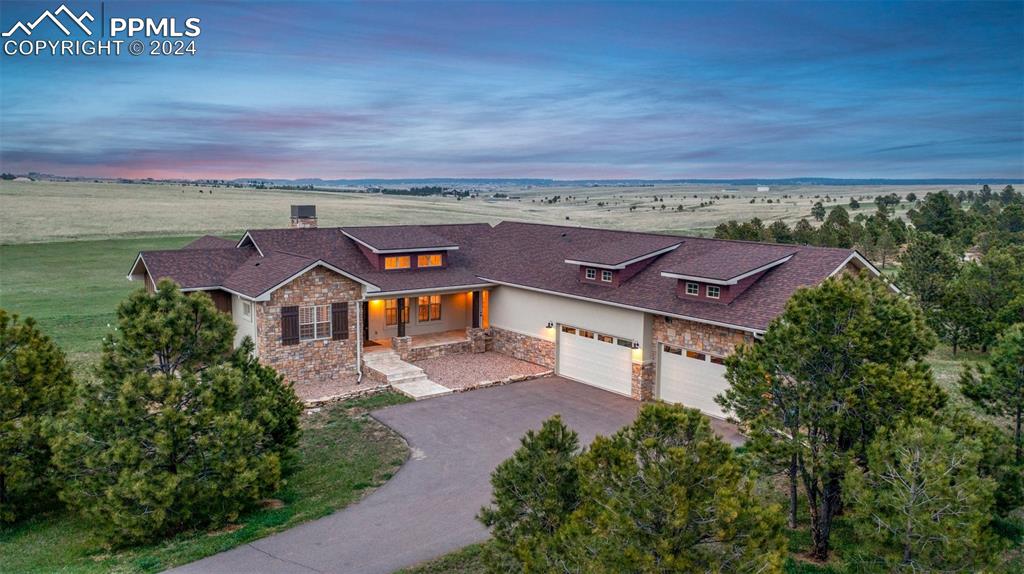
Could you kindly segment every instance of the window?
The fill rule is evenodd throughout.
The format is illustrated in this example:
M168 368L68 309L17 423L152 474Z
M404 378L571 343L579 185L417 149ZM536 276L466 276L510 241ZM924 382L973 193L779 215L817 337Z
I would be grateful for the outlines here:
M252 314L252 304L247 301L242 301L242 313L243 317L247 318L251 318Z
M708 298L718 299L720 296L720 287L708 285L706 289L706 293Z
M680 349L675 347L665 346L664 351L668 353L682 356L682 350Z
M300 340L308 340L325 339L331 337L331 309L330 305L317 305L317 306L299 307L299 336Z
M724 365L725 363L725 359L721 357L710 356L710 362L715 364Z
M384 258L384 266L385 270L402 269L406 269L410 268L411 262L410 256L407 255L403 256L389 256Z
M433 254L426 254L418 255L417 260L417 267L421 268L430 267L440 267L442 264L442 255L437 253Z
M695 296L699 295L699 287L697 283L687 282L686 285L686 294L689 295Z
M440 320L441 316L441 297L438 295L422 296L418 298L418 321L423 322Z
M704 354L691 351L686 351L686 355L688 358L695 359L701 361L705 361L706 357Z
M601 334L597 334L597 339L602 342L609 343L613 343L614 341L614 337L609 336Z
M601 278L602 282L612 282L613 276L613 272L609 270L602 270L602 273Z
M563 333L572 334L576 334L576 331L577 332L575 328L566 326L562 326L561 330L562 330Z
M633 347L633 341L632 341L628 339L618 338L616 342L619 346L621 346L631 348Z
M580 329L578 333L580 337L589 338L594 338L594 333L591 331L584 330Z
M585 273L585 275L586 279L591 280L596 280L597 273L596 269L592 268L586 268Z
M398 299L385 300L385 325L388 326L397 325L397 307ZM409 315L409 307L407 303L403 310L403 323L408 323Z

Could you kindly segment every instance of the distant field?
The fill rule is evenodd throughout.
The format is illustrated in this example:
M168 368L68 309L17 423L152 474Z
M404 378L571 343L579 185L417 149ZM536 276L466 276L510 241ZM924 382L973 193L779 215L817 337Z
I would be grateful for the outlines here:
M650 187L589 187L495 188L520 200L463 199L354 193L269 191L156 184L112 184L108 183L7 181L0 183L0 244L9 244L142 236L237 234L244 229L286 226L290 204L315 203L322 226L369 224L485 222L513 220L691 234L711 234L715 226L730 219L745 220L755 216L770 222L780 218L791 224L808 215L817 196L839 198L826 206L847 205L850 197L874 198L877 194L895 192L902 196L913 191L920 196L941 186L784 186L763 194L748 186L724 191L720 185L666 185ZM700 207L701 203L725 194L738 197L716 200L713 205ZM563 199L551 205L543 200L557 195ZM865 203L860 210L869 213L874 206Z

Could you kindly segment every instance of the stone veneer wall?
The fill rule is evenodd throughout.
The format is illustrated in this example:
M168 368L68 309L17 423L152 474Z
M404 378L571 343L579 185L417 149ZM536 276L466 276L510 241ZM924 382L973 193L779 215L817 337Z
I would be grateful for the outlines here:
M288 380L300 386L304 383L325 383L356 372L356 347L358 334L356 323L356 301L360 298L361 288L358 283L322 267L316 267L274 292L269 301L254 305L257 323L258 352L261 362L273 367ZM349 338L342 340L331 339L299 342L293 345L281 345L281 307L321 305L348 301Z
M647 401L654 399L655 371L655 365L652 363L632 363L631 395L634 400Z
M555 365L555 343L534 337L495 327L491 327L493 344L493 350L516 358L544 366L553 369Z
M455 354L466 353L470 352L471 348L470 340L420 347L413 347L409 348L406 354L402 359L408 361L416 361L440 357Z
M732 354L737 346L741 344L754 344L754 338L750 333L711 325L673 318L668 318L659 315L654 317L653 326L653 340L655 344L662 343L691 350L704 352L717 356L724 357Z

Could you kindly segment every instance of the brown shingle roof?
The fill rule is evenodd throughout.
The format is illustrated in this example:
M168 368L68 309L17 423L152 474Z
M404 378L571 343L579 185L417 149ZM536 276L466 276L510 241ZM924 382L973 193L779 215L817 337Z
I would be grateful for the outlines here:
M154 278L170 277L186 288L219 286L256 298L319 260L383 292L467 287L492 281L717 323L762 330L779 314L795 289L820 283L855 252L845 249L767 244L511 222L504 222L494 227L484 224L472 224L359 228L361 236L396 236L394 240L376 242L386 250L401 244L424 244L424 237L434 237L429 243L459 246L448 254L448 267L440 269L381 272L373 267L357 244L338 228L250 230L248 234L263 256L252 247L207 249L194 247L173 251L151 251L140 254ZM667 272L725 280L789 255L791 259L768 270L759 280L728 304L681 298L675 295L676 279L661 276ZM647 266L615 288L581 282L575 269L564 261L583 257L612 265L676 244L676 249L652 258ZM404 236L420 238L408 243Z
M434 248L451 248L459 246L448 239L434 232L429 226L409 225L401 226L342 227L341 231L362 243L380 251L407 250Z
M679 244L684 238L659 235L650 235L634 233L623 233L621 237L613 238L591 246L582 246L576 251L571 251L566 259L599 265L612 266L622 265L627 262L644 257Z
M687 258L676 262L662 271L685 276L725 281L778 261L797 252L798 248L792 245L769 244L763 243L719 241L715 242L703 242L698 252Z
M617 288L579 282L576 272L562 263L567 254L582 245L593 246L617 237L617 233L604 230L509 222L503 222L496 226L488 240L492 246L514 245L477 270L481 276L495 281L663 313L759 330L765 329L770 321L779 314L796 288L817 284L826 278L852 254L852 250L799 246L785 246L796 252L789 261L768 271L752 286L728 304L681 298L675 295L676 279L663 277L660 272L679 266L687 260L723 246L755 244L700 238L688 238L676 249L658 257L648 266Z

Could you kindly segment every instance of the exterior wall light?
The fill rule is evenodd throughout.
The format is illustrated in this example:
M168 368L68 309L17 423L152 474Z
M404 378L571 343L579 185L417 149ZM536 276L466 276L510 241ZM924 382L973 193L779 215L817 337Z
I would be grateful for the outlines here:
M634 340L631 346L634 350L640 349L640 345L639 342L635 341Z
M548 321L546 325L546 328L550 329L554 328L554 324L552 321Z

